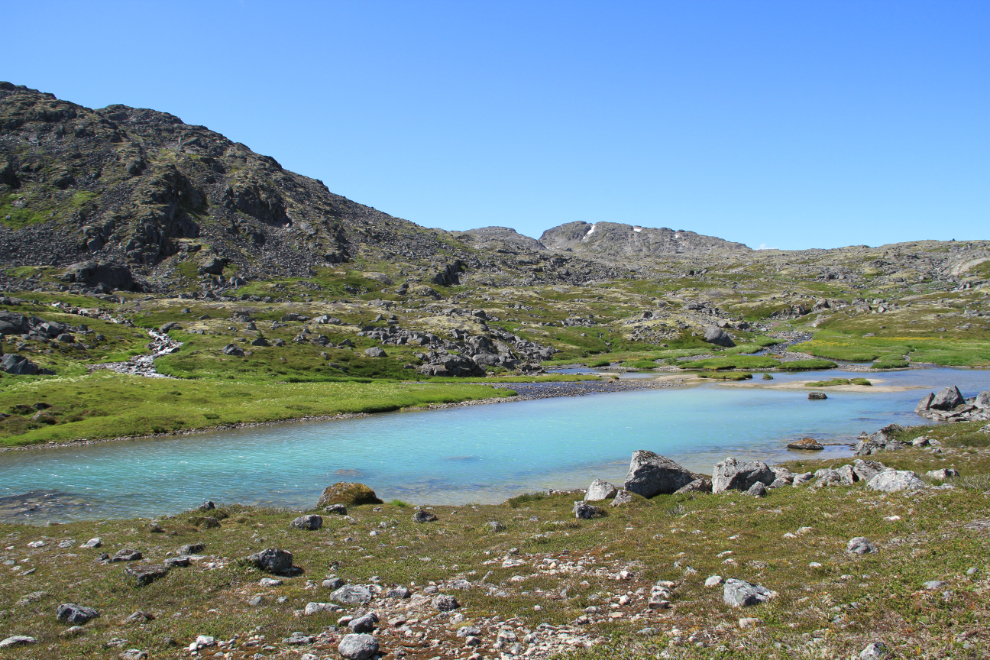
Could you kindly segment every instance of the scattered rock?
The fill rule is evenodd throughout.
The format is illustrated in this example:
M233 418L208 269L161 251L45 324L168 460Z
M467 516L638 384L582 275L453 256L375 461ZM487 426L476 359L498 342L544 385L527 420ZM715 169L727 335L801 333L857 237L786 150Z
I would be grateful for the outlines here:
M638 450L633 453L628 472L625 478L624 489L631 492L650 498L660 494L671 494L696 479L696 475L688 471L675 462L667 458L645 450Z
M945 481L959 476L959 472L953 468L944 468L928 471L924 476L937 480Z
M56 610L56 616L59 621L76 625L84 625L89 621L100 616L99 612L94 608L82 606L72 603L66 603L58 606Z
M605 510L601 507L590 505L583 501L579 501L574 503L573 512L577 519L591 519L605 516Z
M599 501L614 498L619 490L612 484L601 479L595 479L587 489L584 499L586 501Z
M118 656L119 660L147 660L149 656L147 652L139 649L130 649L123 652Z
M452 611L459 608L460 604L454 596L444 594L440 594L433 599L432 603L433 607L442 612Z
M759 481L756 481L746 492L746 494L751 496L758 497L765 497L768 493L766 485Z
M618 491L609 506L616 507L621 506L625 504L631 503L633 500L632 494L628 491L623 489Z
M865 537L855 537L848 542L846 550L847 553L860 556L876 552L876 547Z
M344 636L338 647L338 652L347 660L367 660L379 652L379 643L374 636L367 634L359 634L353 633Z
M711 480L703 477L694 480L675 491L675 494L680 494L692 492L703 493L711 493L713 488Z
M318 515L303 515L292 520L290 524L294 528L313 531L318 530L322 527L323 521L322 517Z
M329 514L336 515L347 516L347 509L345 505L337 503L339 504L333 504L325 508L324 512Z
M123 624L136 624L145 623L153 620L156 618L151 614L139 610L134 612L123 620Z
M727 579L724 585L723 594L724 602L731 607L744 607L757 605L766 602L772 598L775 594L771 591L759 585L752 584L742 580L736 579Z
M705 583L705 587L712 588L720 586L724 583L724 579L718 575L713 575L706 579Z
M37 639L29 636L16 635L14 636L8 637L0 641L0 649L13 648L23 646L33 645L37 643Z
M259 569L263 571L279 575L285 575L292 574L298 570L293 565L293 554L287 551L275 548L268 548L258 553L252 554L247 558L249 562Z
M388 357L386 352L382 348L378 347L372 347L365 350L364 353L367 357L374 358L383 358Z
M335 602L344 605L365 605L371 601L373 596L370 590L366 587L358 585L346 585L336 590L330 594L330 599Z
M179 548L179 554L184 555L196 555L202 552L206 549L206 545L202 543L185 544Z
M166 577L170 569L163 565L142 564L138 565L131 565L125 568L125 574L138 586L145 586L155 581Z
M100 537L94 537L86 542L79 546L82 549L93 549L98 548L102 546L102 541Z
M128 562L141 560L143 556L141 552L128 548L122 548L106 561L107 563Z
M868 645L862 650L858 656L859 660L875 660L888 657L889 653L888 647L882 642L873 642Z
M437 516L431 512L423 510L419 510L414 514L412 518L413 522L420 523L433 522L438 520Z
M411 591L407 588L403 586L399 586L388 590L385 594L385 598L405 599L410 597Z
M244 350L237 346L233 344L228 344L222 349L222 353L229 356L242 357L245 355Z
M379 620L378 616L373 612L353 619L346 625L353 633L372 633L376 629L376 625Z

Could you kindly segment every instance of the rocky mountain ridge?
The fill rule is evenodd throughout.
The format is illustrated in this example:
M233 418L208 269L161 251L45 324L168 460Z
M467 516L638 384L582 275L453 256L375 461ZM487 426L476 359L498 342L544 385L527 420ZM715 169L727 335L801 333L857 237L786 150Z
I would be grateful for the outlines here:
M230 281L312 276L321 269L349 263L363 268L385 263L410 284L518 286L549 283L576 284L625 278L658 279L704 275L709 268L730 272L787 273L824 280L883 276L902 283L925 278L962 282L990 258L987 242L945 243L930 241L872 248L861 246L833 250L755 251L744 245L684 230L658 229L608 222L571 222L546 230L538 241L507 228L487 227L457 233L427 228L333 194L323 182L284 170L279 163L204 127L189 125L167 113L118 105L92 110L25 87L0 82L0 268L73 266L66 278L86 285L166 291L228 286ZM20 275L6 270L2 284Z

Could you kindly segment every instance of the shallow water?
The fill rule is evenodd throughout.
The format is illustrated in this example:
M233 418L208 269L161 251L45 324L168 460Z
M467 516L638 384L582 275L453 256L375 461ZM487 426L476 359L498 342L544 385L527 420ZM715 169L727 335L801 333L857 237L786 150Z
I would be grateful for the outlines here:
M861 431L872 432L889 423L917 424L926 422L911 411L924 393L954 383L968 396L990 388L989 371L933 369L876 374L888 385L926 388L887 393L831 392L827 401L808 401L806 390L773 390L704 384L699 386L550 399L419 412L395 413L331 422L305 422L171 438L139 440L60 449L0 453L0 518L39 521L54 519L149 516L186 510L209 498L219 503L263 504L300 508L314 505L323 487L339 480L369 483L384 499L398 498L415 503L494 503L520 493L546 488L584 487L596 476L621 483L632 450L648 449L672 458L690 469L710 473L714 463L730 455L742 459L783 460L795 455L783 448L786 440L810 436L832 444L820 456L849 456L849 445ZM825 372L774 375L774 382L863 376L857 373Z

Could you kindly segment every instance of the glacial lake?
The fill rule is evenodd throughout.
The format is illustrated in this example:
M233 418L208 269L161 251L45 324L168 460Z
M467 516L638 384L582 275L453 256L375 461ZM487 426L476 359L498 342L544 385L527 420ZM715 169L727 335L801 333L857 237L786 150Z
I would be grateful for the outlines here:
M216 502L303 508L314 505L324 487L340 480L368 483L385 500L397 498L416 504L496 503L518 494L550 488L584 487L595 477L621 484L633 450L647 449L672 458L691 470L710 473L714 464L728 456L774 462L796 457L783 447L788 440L811 436L829 445L818 457L851 456L850 445L863 430L870 434L888 423L923 424L912 410L924 393L957 384L967 398L990 388L990 370L926 369L868 375L888 386L913 388L895 392L829 392L827 401L808 401L807 391L712 384L463 407L432 411L392 413L338 421L302 422L159 439L149 439L54 449L0 452L0 519L28 522L160 515L188 510L209 499ZM864 376L860 373L824 372L774 375L773 383ZM19 503L26 492L45 504L28 512Z

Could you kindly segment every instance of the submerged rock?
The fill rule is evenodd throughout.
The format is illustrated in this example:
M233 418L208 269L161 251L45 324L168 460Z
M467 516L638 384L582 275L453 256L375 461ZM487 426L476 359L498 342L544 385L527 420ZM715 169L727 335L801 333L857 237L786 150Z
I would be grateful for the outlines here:
M789 449L813 451L822 451L825 447L812 438L803 438L802 440L789 443L785 446Z

